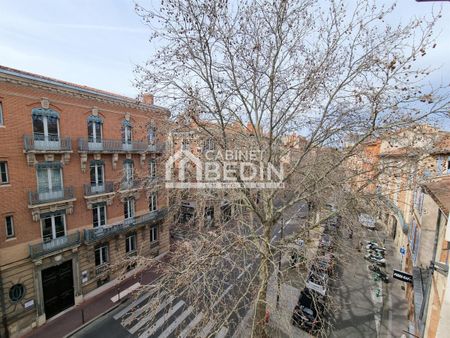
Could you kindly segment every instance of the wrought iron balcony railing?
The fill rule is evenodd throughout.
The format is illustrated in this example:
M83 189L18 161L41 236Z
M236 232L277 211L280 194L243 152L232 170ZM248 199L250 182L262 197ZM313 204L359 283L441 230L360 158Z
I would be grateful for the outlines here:
M89 140L89 138L79 138L78 143L79 151L84 152L97 152L110 153L135 152L139 153L148 152L160 152L164 151L164 144L149 144L143 141L130 141L124 144L122 140L112 140L108 139L96 140Z
M61 201L73 199L74 195L73 187L65 187L64 189L53 191L29 191L29 204L34 206L35 205Z
M84 184L84 195L86 196L90 196L103 194L110 193L114 192L114 183L111 181L107 181L100 185Z
M147 223L151 222L155 222L163 219L166 214L166 209L161 209L151 212L147 213L143 215L128 219L116 224L99 227L91 229L84 229L84 242L91 243L118 234L122 233L133 227Z
M44 152L49 151L68 152L72 151L72 145L70 137L60 137L59 135L53 134L46 135L38 133L33 134L35 135L24 135L24 150L27 152L33 151Z
M78 230L77 232L64 236L58 237L54 239L50 240L46 240L40 243L36 244L30 244L29 249L30 255L32 259L36 259L54 252L58 251L77 245L81 244L80 237L80 233Z

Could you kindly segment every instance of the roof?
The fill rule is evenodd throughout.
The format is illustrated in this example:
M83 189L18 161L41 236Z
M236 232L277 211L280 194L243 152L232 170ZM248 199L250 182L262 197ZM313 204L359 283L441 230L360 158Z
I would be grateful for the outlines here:
M56 87L70 91L75 91L85 95L91 95L105 99L136 105L141 107L145 107L163 110L168 112L168 109L159 106L146 104L136 98L133 98L118 94L98 89L83 85L76 84L69 82L56 79L33 73L15 69L0 65L0 78L7 79L11 77L18 78L27 82L36 82L47 86Z
M423 185L423 186L433 199L438 205L441 210L446 214L448 214L450 210L450 175L448 176L443 176Z

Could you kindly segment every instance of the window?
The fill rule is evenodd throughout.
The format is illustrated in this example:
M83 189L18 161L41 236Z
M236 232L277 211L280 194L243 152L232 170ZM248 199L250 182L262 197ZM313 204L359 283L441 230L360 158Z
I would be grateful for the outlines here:
M189 142L188 140L183 139L182 142L182 150L189 150L190 147Z
M157 192L152 192L149 199L149 211L156 211L157 209Z
M126 237L126 244L125 242L126 248L126 253L131 253L135 251L136 251L136 234L131 234Z
M0 102L0 125L4 125L3 112L3 108L1 100Z
M50 241L59 237L65 236L65 216L62 214L54 214L48 216L41 219L42 235L44 242Z
M154 242L158 241L158 227L159 226L155 225L150 228L150 242Z
M450 174L450 155L447 159L447 167L446 174Z
M213 139L211 138L209 138L204 141L203 150L204 151L211 151L215 149L215 144Z
M11 215L9 215L5 217L6 236L7 238L11 238L15 237L14 225L13 216Z
M38 167L37 171L39 199L52 199L62 197L63 193L62 190L62 176L60 167L52 166L46 167Z
M93 143L101 143L102 141L102 124L100 120L88 120L88 142Z
M135 213L135 202L133 198L129 198L125 200L124 205L124 215L125 219L130 219L134 217Z
M104 190L104 167L103 162L99 161L91 161L90 168L90 178L91 190L94 192L103 192Z
M149 174L150 178L154 179L155 177L156 179L156 160L153 159L149 161Z
M34 140L37 141L51 142L55 142L59 141L59 119L57 115L47 114L46 115L42 114L33 114L32 116L33 128L33 132Z
M148 129L148 143L153 145L156 139L156 127L152 126L151 125Z
M130 123L129 122L125 120L123 124L122 131L122 143L125 144L131 144L132 140L132 127Z
M95 264L96 266L100 266L108 263L108 246L106 245L102 245L104 246L97 247L95 250Z
M106 225L106 205L102 204L98 205L94 205L92 209L93 215L93 227L95 228L97 227Z
M21 300L22 300L26 292L25 286L24 285L19 283L20 284L15 284L10 288L9 293L9 297L12 303L17 303Z
M9 183L8 172L7 162L0 162L0 184L7 184Z
M132 161L131 160L129 161L125 161L124 164L124 168L125 182L128 183L132 183L133 179L134 165Z

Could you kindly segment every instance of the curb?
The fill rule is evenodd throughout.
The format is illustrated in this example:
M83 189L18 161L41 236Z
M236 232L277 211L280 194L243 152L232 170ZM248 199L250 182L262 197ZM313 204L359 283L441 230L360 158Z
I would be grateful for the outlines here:
M106 315L114 310L128 300L128 298L124 298L123 301L119 302L116 304L115 304L110 308L91 319L75 329L64 336L63 337L63 338L67 338L71 337L75 334L80 331L93 322Z

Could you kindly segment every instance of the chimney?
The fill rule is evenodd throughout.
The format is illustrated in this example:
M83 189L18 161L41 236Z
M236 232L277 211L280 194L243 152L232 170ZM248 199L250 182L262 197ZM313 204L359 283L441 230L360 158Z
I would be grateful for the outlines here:
M154 98L152 94L148 93L144 93L142 97L142 99L143 103L149 105L153 105L154 103Z

